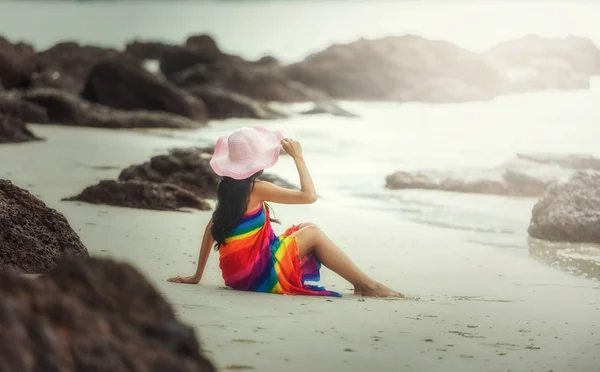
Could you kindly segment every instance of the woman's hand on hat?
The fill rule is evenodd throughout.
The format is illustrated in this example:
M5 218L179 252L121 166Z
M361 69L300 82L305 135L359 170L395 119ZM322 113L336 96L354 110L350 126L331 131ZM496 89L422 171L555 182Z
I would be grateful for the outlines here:
M294 159L298 158L302 158L303 155L301 146L299 142L288 138L286 138L280 141L283 149Z

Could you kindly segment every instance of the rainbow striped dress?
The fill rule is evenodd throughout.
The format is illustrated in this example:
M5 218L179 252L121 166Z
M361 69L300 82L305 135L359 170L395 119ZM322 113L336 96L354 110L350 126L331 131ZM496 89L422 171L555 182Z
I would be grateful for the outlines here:
M307 255L301 259L298 253L296 238L290 235L299 229L297 225L286 230L284 234L276 236L271 226L267 209L262 202L261 206L252 212L244 214L241 221L219 249L219 264L226 285L236 290L261 292L292 295L312 295L341 297L340 293L329 291L320 286L305 284L305 281L318 282L320 278L320 271L321 264L313 254Z

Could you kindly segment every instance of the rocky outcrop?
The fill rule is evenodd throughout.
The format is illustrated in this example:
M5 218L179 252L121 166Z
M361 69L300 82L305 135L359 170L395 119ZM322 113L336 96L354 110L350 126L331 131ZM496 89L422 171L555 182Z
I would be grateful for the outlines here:
M562 39L558 38L545 38L535 35L528 35L521 38L502 42L494 46L483 53L484 58L504 72L506 76L511 82L512 92L521 92L556 89L564 90L581 89L590 89L589 76L600 74L600 49L589 39L571 36Z
M123 170L119 176L119 180L139 180L171 184L175 184L204 198L210 198L214 197L219 178L211 168L209 164L214 148L187 148L185 149L176 149L172 150L167 154L160 155L152 157L150 161L139 165L133 165ZM277 184L283 187L297 188L288 182L272 174L265 173L258 178L264 180Z
M136 180L172 184L177 185L201 197L210 197L214 195L218 183L216 175L210 166L209 162L212 155L212 149L194 148L189 149L176 149L167 154L160 155L152 157L149 162L137 165L133 165L123 170L119 176L119 180L124 181Z
M18 118L0 113L0 143L17 143L33 141L40 140L35 134L28 129L25 122Z
M88 257L88 251L63 215L55 210L48 207L41 201L28 192L5 180L0 180L0 271L10 268L27 273L43 273L53 268L62 256L77 256ZM0 280L0 286L4 282Z
M284 71L287 77L327 93L334 98L357 100L412 101L417 100L427 102L462 102L468 100L487 100L507 90L506 81L496 69L481 58L479 54L459 47L447 42L431 40L412 35L390 37L374 40L362 39L346 45L335 45L309 56L302 61L285 67Z
M209 118L217 120L232 118L267 119L283 118L287 116L271 108L266 104L236 93L224 89L207 86L197 86L189 89L189 92L203 101L207 108Z
M528 231L529 235L535 238L551 241L557 241L581 243L600 243L600 172L588 170L577 172L571 179L551 185L538 203L533 208L531 221Z
M124 207L157 210L170 210L174 211L183 208L192 208L202 210L209 210L210 206L196 195L178 186L172 184L133 180L123 181L105 180L96 185L88 187L80 194L76 196L62 199L66 201L81 201L94 204L103 204Z
M30 83L32 73L35 71L35 52L31 46L23 43L18 43L14 44L0 36L0 85L7 89L16 88L26 86Z
M412 189L435 190L468 193L500 195L524 197L535 197L543 195L549 185L559 180L569 178L578 169L595 169L598 165L599 159L586 155L519 154L517 157L497 167L489 169L468 169L457 171L444 172L428 170L413 172L400 171L388 176L386 180L386 189Z
M39 278L26 278L11 272L0 272L0 345L2 370L26 372L45 371L77 372L82 371L111 372L142 371L214 372L215 368L209 360L200 353L200 345L192 328L181 323L176 317L171 306L143 276L131 265L104 259L80 259L70 258L60 262L58 267Z
M83 89L88 74L94 65L105 59L121 55L121 52L114 49L84 45L80 45L75 42L62 42L44 51L37 53L36 57L37 69L37 73L32 76L32 82L31 87L36 88L47 87L60 89L73 94L79 94Z
M41 106L19 98L18 94L13 94L0 92L0 114L9 115L19 119L27 123L47 123L49 119L45 108Z
M172 82L181 87L188 88L199 86L210 86L225 89L251 98L260 101L291 102L305 102L331 99L328 95L290 78L283 74L279 66L264 65L247 62L239 62L228 60L221 60L217 62L197 64L193 65L186 69L171 75Z
M176 114L201 122L205 121L207 117L206 109L202 101L183 90L178 88L167 81L158 78L130 59L121 57L117 58L106 59L95 64L90 71L82 94L84 98L91 102L105 105L114 108L124 110L139 110L158 111Z
M160 128L189 129L202 127L205 123L196 121L177 115L157 112L141 111L129 111L114 109L106 106L90 103L76 96L63 91L49 88L41 88L28 91L20 96L23 99L46 108L50 122L64 125L109 128Z

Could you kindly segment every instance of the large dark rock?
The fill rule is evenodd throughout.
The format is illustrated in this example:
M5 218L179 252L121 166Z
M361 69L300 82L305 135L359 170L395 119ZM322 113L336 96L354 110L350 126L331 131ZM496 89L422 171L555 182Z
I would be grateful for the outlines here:
M9 115L28 123L47 123L49 119L45 108L34 103L21 99L19 95L0 92L0 114Z
M7 89L26 86L30 83L32 73L35 71L35 53L32 47L26 44L22 43L13 44L4 38L0 36L0 85Z
M0 370L26 372L48 371L73 372L93 371L98 372L143 372L147 371L214 372L215 368L209 360L200 353L200 345L192 328L181 323L176 317L171 306L143 276L131 265L104 259L81 259L69 258L61 261L58 267L38 278L26 278L11 272L0 272Z
M283 118L287 116L271 108L265 103L257 101L248 97L220 88L205 86L198 86L188 89L189 92L204 102L207 108L209 119L247 118L254 119L268 119Z
M125 181L134 180L173 184L177 185L201 197L209 197L215 194L217 183L217 177L210 166L209 162L212 155L212 149L193 148L189 149L176 149L167 154L160 155L152 157L149 162L138 165L133 165L123 170L119 176L119 180Z
M551 241L557 241L583 243L600 243L600 172L588 170L578 172L568 181L555 183L549 187L543 197L533 208L531 221L528 230L529 235L535 238Z
M475 100L487 100L506 91L507 82L496 69L485 61L479 54L459 47L447 42L430 40L414 35L399 36L372 40L363 39L344 45L335 45L309 56L302 61L285 67L284 71L288 77L325 92L335 98L359 100L412 101L435 102L459 102Z
M439 190L455 192L530 197L535 197L543 195L549 185L559 180L568 178L580 169L597 169L600 159L587 155L572 154L562 155L538 154L520 154L515 158L497 167L489 169L466 169L458 171L442 171L427 170L412 172L400 171L386 177L386 188L395 190L408 189Z
M110 128L163 128L188 129L201 127L206 124L173 114L136 110L138 111L124 111L97 104L92 104L76 96L63 91L49 88L41 88L28 91L20 96L26 100L46 108L50 122L63 125Z
M121 110L143 110L167 112L186 117L198 121L205 121L207 117L206 108L202 101L183 90L178 88L167 81L160 79L137 64L126 58L114 58L100 61L91 69L82 96L91 102L98 103Z
M81 201L94 204L102 204L133 208L149 209L154 210L178 210L182 208L192 208L202 210L209 210L210 206L196 195L178 186L172 184L133 180L123 181L105 180L96 185L88 187L80 194L76 196L62 199L68 201Z
M135 40L126 44L125 52L134 58L139 61L150 60L160 60L164 51L169 49L173 47L172 45L167 43L155 41L143 41Z
M27 191L20 188L6 180L0 180L0 269L13 268L28 273L43 273L55 266L58 259L64 255L88 257L88 251L63 215L55 210L48 207L41 201ZM4 283L1 279L0 285Z
M291 79L281 72L281 68L247 62L233 62L229 60L223 60L214 63L194 64L189 68L169 76L176 85L187 88L199 86L208 86L220 88L261 101L292 102L302 102L328 100L330 96Z
M38 71L33 77L32 87L36 88L45 87L57 88L75 94L79 94L83 89L86 78L91 68L99 62L105 59L121 55L121 53L115 49L84 45L80 45L75 42L61 42L50 48L37 54L36 58Z
M39 140L37 136L27 128L26 123L20 119L12 116L4 114L0 112L0 143L16 143L32 141Z
M172 150L167 154L160 155L152 157L150 161L139 165L133 165L123 170L119 176L119 180L138 180L172 184L178 185L188 190L201 197L206 198L214 197L219 180L219 176L216 175L209 164L214 148L187 148L185 149L176 149ZM283 187L297 188L289 183L274 175L266 173L259 177L259 179L265 180L276 184Z
M240 57L224 53L219 48L215 40L209 35L201 34L203 35L193 35L187 38L185 45L173 45L162 49L160 56L160 71L167 76L171 76L175 73L180 72L194 66L202 64L212 64L220 61L235 62L240 62L245 61Z

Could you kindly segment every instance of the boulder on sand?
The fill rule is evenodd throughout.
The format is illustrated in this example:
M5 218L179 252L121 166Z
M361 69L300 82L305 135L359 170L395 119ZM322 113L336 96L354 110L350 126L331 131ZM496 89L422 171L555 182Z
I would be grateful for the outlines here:
M124 207L157 210L169 210L174 211L183 208L192 208L202 210L209 210L210 206L196 195L176 185L165 183L161 183L133 180L124 181L102 180L99 184L85 188L78 196L62 199L68 201L81 201L94 204L103 204Z
M209 164L214 148L184 148L182 149L173 149L169 153L152 157L150 161L139 165L133 165L123 170L119 176L119 180L136 180L175 184L203 198L210 198L214 197L219 180L219 176L216 175ZM257 178L271 182L283 187L289 187L296 188L289 183L272 174L265 173Z
M198 121L206 121L207 117L206 108L202 101L185 91L175 86L166 80L160 79L134 62L129 58L116 58L106 59L96 64L90 71L82 94L88 101L105 105L114 108L124 110L141 110L158 111L176 114Z
M596 169L599 165L600 160L589 155L571 154L564 155L540 154L518 154L517 157L497 167L488 169L466 169L458 171L442 171L427 170L411 172L400 171L386 177L386 189L416 189L449 191L456 192L527 197L535 197L543 195L549 185L559 180L568 178L580 169Z
M22 120L27 123L48 123L49 119L45 108L36 104L19 98L18 93L14 94L10 93L0 92L0 114L8 115Z
M41 201L31 194L6 180L0 180L0 270L11 268L28 273L43 273L55 266L58 259L63 255L88 257L88 251L63 215L55 210L48 207Z
M247 118L254 119L268 119L283 118L287 116L271 108L266 103L260 102L245 96L220 88L205 86L198 86L188 89L189 92L203 101L207 108L209 119Z
M6 39L0 36L0 86L9 89L26 86L30 84L31 76L35 69L35 53L32 47L26 44L22 43L13 44Z
M568 181L558 182L550 186L544 195L533 208L531 221L528 230L529 235L535 238L551 241L555 241L579 243L600 243L600 172L591 170L579 171Z
M430 102L462 102L466 100L487 100L505 91L507 82L497 69L488 63L478 54L444 41L429 40L416 35L405 35L372 40L363 39L344 45L335 45L307 57L302 61L283 67L284 72L287 77L324 92L335 98L354 100L404 101L415 100Z
M28 129L25 122L18 118L0 113L0 143L14 143L27 142L31 141L40 140L37 136Z
M225 89L251 98L260 101L287 102L285 103L330 100L329 96L323 92L291 79L283 73L279 66L264 65L243 61L221 60L213 63L195 64L184 70L170 75L170 79L179 87L190 88L197 86L210 86Z
M189 119L178 115L158 112L152 112L140 110L134 111L124 111L97 104L92 104L78 97L67 92L49 88L31 89L21 95L22 99L32 102L46 109L50 122L63 125L108 128L159 128L190 129L202 127L205 123Z
M209 163L213 149L193 148L188 149L175 149L166 154L158 155L151 158L150 161L137 165L133 165L123 170L119 176L119 180L124 181L134 180L173 184L177 185L203 198L210 197L214 194L218 183L217 178Z
M177 319L171 306L157 291L144 276L131 265L106 259L83 259L70 258L60 261L59 265L45 275L35 278L27 278L11 272L0 272L0 368L4 371L32 372L43 371L77 372L82 371L109 372L142 371L213 372L216 368L200 351L201 346L192 328L183 324Z
M63 90L73 94L79 94L83 89L86 78L91 68L99 62L105 59L121 55L121 52L114 49L85 45L81 45L75 42L61 42L46 50L36 53L37 72L32 77L31 88L55 88Z

